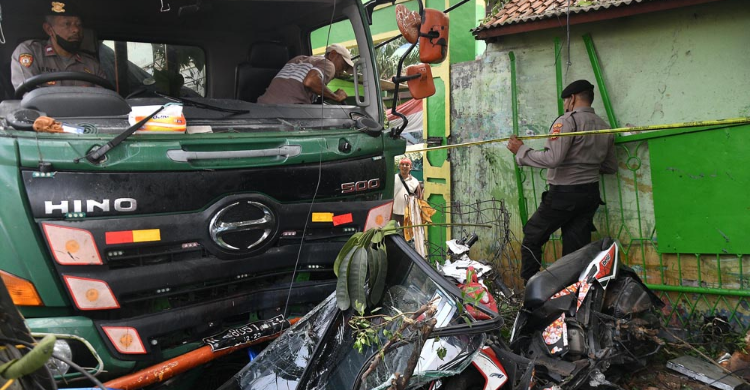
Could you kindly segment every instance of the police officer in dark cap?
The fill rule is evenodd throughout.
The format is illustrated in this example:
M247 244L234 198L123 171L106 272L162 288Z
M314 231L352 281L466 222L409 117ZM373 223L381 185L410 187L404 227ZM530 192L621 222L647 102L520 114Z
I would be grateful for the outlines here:
M45 40L29 40L21 43L12 54L11 69L11 79L13 85L16 89L29 78L39 74L65 71L82 72L89 73L104 78L105 76L97 60L93 57L80 51L81 44L83 40L83 27L79 13L72 2L64 1L41 1L39 12L45 15L44 22L42 26L49 39ZM86 82L72 80L70 81L51 81L46 85L81 86L93 86Z
M593 224L593 217L601 202L599 192L599 178L601 173L614 174L617 169L613 135L567 136L555 137L556 134L605 129L610 129L609 125L595 113L591 105L594 99L594 86L586 80L578 80L565 87L561 96L564 100L565 114L555 120L550 130L551 137L547 139L544 149L534 150L512 135L507 147L514 155L519 166L528 166L547 169L547 182L550 189L542 194L541 204L524 227L521 277L526 281L540 270L542 257L542 246L548 241L551 234L562 228L563 256L573 252L590 243Z

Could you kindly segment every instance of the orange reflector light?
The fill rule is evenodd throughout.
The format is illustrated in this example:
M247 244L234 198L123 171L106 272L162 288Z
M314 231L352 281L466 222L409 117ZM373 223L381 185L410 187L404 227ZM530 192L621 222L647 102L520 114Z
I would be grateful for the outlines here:
M145 348L136 329L132 327L114 327L102 326L103 330L118 352L125 354L145 354L146 352Z
M364 229L366 231L372 228L381 228L385 226L391 218L393 203L392 201L377 207L372 208L368 213Z
M105 240L108 245L118 244L161 241L160 233L160 229L147 229L145 230L117 231L105 233Z
M101 265L102 261L92 234L89 231L80 229L54 225L43 222L42 226L48 243L55 260L62 265Z
M314 222L332 222L334 215L333 213L327 212L313 212L311 217L311 221Z
M338 226L343 224L352 223L353 221L353 217L352 213L346 213L348 214L338 215L334 216L332 220L334 226Z
M73 298L77 307L82 310L92 310L115 309L120 307L114 295L106 282L100 280L78 277L64 275L64 279Z
M0 270L0 276L10 295L14 304L18 306L43 306L42 301L32 283L26 280Z

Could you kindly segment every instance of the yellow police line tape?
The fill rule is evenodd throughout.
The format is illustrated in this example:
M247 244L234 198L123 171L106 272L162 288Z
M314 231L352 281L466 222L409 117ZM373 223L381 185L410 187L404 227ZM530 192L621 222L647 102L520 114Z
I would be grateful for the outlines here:
M551 134L545 134L526 136L518 136L518 140L544 139L554 137L611 134L627 132L644 131L669 130L675 130L690 127L712 126L723 125L736 125L750 123L750 117L742 117L738 118L723 119L707 121L698 121L659 125L630 127L611 129L586 131ZM480 145L484 144L509 141L510 137L486 140L439 146L406 151L410 153L432 151L447 149Z

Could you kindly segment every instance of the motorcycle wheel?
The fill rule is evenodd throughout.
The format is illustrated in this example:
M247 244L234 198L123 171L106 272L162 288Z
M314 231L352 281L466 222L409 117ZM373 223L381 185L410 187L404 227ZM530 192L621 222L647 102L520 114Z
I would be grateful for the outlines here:
M473 366L470 366L460 374L446 379L440 389L451 390L483 390L486 380Z

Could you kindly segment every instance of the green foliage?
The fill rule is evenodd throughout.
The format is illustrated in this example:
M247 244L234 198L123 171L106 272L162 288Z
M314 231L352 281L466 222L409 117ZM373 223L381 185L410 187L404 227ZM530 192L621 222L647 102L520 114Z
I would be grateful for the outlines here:
M205 90L205 55L202 48L191 46L170 45L153 43L155 44L151 44L154 61L152 65L155 79L156 80L161 92L165 92L172 96L179 96L179 90L183 85L200 92Z
M509 0L491 0L487 2L487 6L489 10L487 14L483 20L482 20L481 24L485 24L493 20L494 16L500 11Z
M405 316L410 313L401 313L394 316L381 315L361 316L353 316L349 321L349 326L352 328L355 339L354 347L359 353L363 353L365 347L374 346L382 347L381 342L382 339L389 340L398 340L403 337L398 330L403 323ZM380 310L380 308L375 308L370 312L374 313ZM392 331L388 328L396 330Z
M447 349L444 347L439 347L436 351L436 353L439 359L443 361L447 354ZM439 338L437 338L436 341L437 343L439 340Z
M387 255L384 241L385 236L398 232L394 221L390 221L385 227L370 230L354 234L341 249L334 263L334 270L338 278L336 291L337 305L340 310L346 310L352 307L362 316L366 310L379 302L383 294L387 269ZM364 338L358 346L362 347L367 346Z

